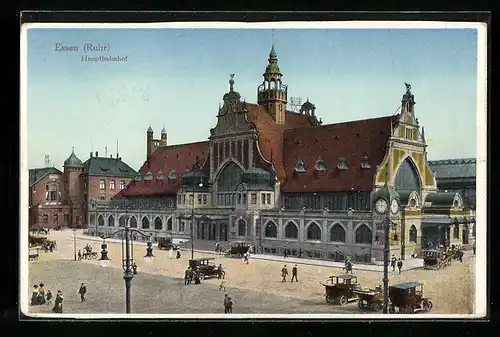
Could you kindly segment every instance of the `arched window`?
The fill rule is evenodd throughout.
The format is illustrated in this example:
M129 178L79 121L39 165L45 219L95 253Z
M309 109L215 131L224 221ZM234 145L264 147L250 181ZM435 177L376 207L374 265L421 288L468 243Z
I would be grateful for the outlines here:
M272 221L271 221L267 223L265 230L265 237L273 238L277 238L277 228L276 224Z
M115 225L115 220L113 215L110 215L108 218L108 226L110 227L114 227Z
M42 216L42 219L43 223L46 223L44 224L48 223L48 216L49 215L45 214Z
M237 187L240 183L240 178L243 172L243 170L235 163L231 161L224 167L220 173L217 178L217 186L219 191L235 191Z
M169 218L167 221L167 230L170 231L172 230L172 218Z
M156 230L161 230L162 228L162 221L160 217L156 217L154 222L154 226Z
M307 231L307 240L321 240L321 230L319 226L315 223L312 223L308 226Z
M146 216L142 218L142 228L145 229L149 229L150 225L149 219Z
M101 215L99 215L98 220L98 225L100 226L104 226L104 217Z
M137 228L137 218L136 220L135 216L132 216L130 220L130 227L133 228Z
M125 216L121 216L120 218L119 216L119 227L125 227L126 223L126 221Z
M372 232L369 227L364 224L363 224L357 228L355 235L355 240L356 244L371 244L372 242Z
M417 243L417 230L415 226L416 225L411 225L409 232L409 242Z
M245 220L241 219L239 219L238 222L238 236L246 236L246 224Z
M408 192L415 191L420 194L420 180L418 172L415 166L409 157L407 157L400 166L397 172L395 180L395 189L399 192L404 191Z
M53 202L57 201L58 199L58 188L57 184L51 184L50 187L50 201Z
M58 214L53 214L52 218L53 222L54 227L55 226L58 226Z
M330 232L330 241L335 242L345 242L345 231L343 227L339 224L335 224L331 227Z
M298 229L295 223L294 223L290 221L290 222L287 223L285 227L285 238L298 239Z

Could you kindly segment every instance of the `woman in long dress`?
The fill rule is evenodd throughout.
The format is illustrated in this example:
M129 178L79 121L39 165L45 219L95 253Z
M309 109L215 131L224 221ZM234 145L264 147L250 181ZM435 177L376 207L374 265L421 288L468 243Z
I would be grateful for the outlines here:
M54 306L52 309L53 312L58 313L63 313L63 304L62 306L63 300L62 290L58 290L57 293L56 298L54 302Z
M31 299L31 305L38 305L39 303L39 296L38 285L34 285L33 291Z

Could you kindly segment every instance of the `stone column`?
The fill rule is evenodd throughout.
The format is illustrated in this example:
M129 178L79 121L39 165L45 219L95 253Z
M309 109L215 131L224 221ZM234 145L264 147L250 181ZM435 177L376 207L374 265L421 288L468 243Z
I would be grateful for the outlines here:
M210 176L209 178L211 183L213 182L213 178L214 174L213 174L215 169L214 164L214 152L213 150L214 146L214 142L211 142L209 149L210 153Z
M249 146L249 150L248 155L249 161L248 168L252 168L253 166L253 158L254 154L253 151L254 145L254 141L253 137L251 138L250 138L248 142Z
M349 217L347 220L347 228L346 243L349 245L354 245L355 243L355 239L354 226L352 217Z
M305 218L302 213L302 216L300 217L299 228L299 241L302 242L304 241L304 237L305 237L304 233L305 229Z
M322 240L321 240L323 244L326 244L328 241L327 223L327 219L323 219L322 222Z
M283 239L284 238L283 229L283 217L281 216L279 216L277 225L278 227L278 237L279 239Z

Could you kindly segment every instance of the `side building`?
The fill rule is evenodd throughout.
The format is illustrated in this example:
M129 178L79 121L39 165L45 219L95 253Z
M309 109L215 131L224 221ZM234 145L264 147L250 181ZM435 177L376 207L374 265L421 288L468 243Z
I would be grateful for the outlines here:
M324 125L317 116L316 106L307 100L298 113L286 110L288 87L283 83L274 46L270 53L262 83L257 88L257 104L244 102L235 90L233 76L229 82L229 91L223 95L223 103L217 114L217 125L211 129L208 140L189 144L167 145L166 131L162 130L161 140L154 140L151 126L146 133L146 160L136 176L112 201L95 200L88 216L97 233L112 232L117 221L119 226L129 225L150 233L152 238L169 235L202 241L245 241L258 247L265 253L280 254L287 248L294 255L326 259L335 259L350 254L355 260L367 262L382 259L386 218L390 217L390 253L407 258L417 253L424 247L470 242L469 214L459 193L438 191L435 176L428 163L424 129L416 119L414 97L408 84L398 114L376 118ZM375 194L385 186L389 187L397 197L388 214L379 215L373 204Z
M72 154L64 161L63 172L53 167L48 167L29 170L30 193L29 198L29 226L39 226L49 228L58 228L65 227L86 228L88 223L88 202L93 199L104 200L109 199L116 195L119 191L124 189L126 185L137 172L121 160L118 154L114 157L99 157L97 150L95 156L91 153L89 159L83 163L76 155L73 148Z

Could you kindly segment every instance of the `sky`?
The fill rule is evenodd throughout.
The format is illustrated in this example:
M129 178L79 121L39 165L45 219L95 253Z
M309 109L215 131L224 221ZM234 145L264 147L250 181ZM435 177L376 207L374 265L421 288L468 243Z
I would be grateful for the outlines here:
M45 154L50 155L51 164L60 169L74 147L76 155L84 162L92 151L115 156L118 140L120 157L137 171L144 162L146 154L146 129L152 126L155 138L159 138L162 127L166 127L169 145L208 140L210 128L215 126L219 103L229 88L229 74L234 74L234 88L248 102L256 102L257 88L263 81L262 77L272 43L277 53L284 84L288 84L288 97L300 97L303 103L307 98L316 105L316 114L326 124L391 115L396 112L405 91L405 82L411 84L416 103L415 112L428 140L428 159L476 157L477 67L477 30L473 29L146 29L36 29L27 30L27 127L28 167L44 167ZM126 58L122 61L95 62L81 61L85 56L94 57L99 55ZM85 43L106 46L106 51L84 51ZM76 46L78 51L57 51L58 46Z

